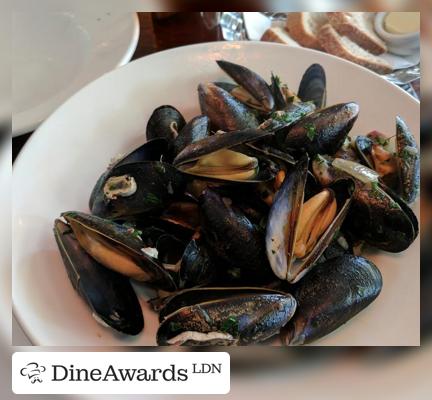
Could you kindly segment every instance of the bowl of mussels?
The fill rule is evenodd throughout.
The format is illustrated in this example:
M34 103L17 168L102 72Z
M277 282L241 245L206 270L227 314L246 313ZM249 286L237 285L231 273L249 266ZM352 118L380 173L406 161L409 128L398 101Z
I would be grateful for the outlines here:
M129 152L106 162L106 168L89 189L88 209L64 209L53 222L54 237L70 282L90 312L107 330L124 337L140 335L148 327L135 286L151 287L153 295L144 301L157 317L156 341L157 345L232 345L267 344L300 345L313 343L339 329L375 302L384 286L379 264L372 261L365 250L403 254L417 238L419 230L417 218L411 207L418 197L420 166L419 147L407 122L399 115L385 116L394 120L393 132L375 130L352 136L352 129L362 109L356 101L329 103L326 70L320 63L311 62L299 78L299 87L288 87L273 70L269 78L254 71L245 60L242 64L221 58L214 61L223 77L220 81L201 82L196 91L198 111L194 117L186 119L179 104L159 104L146 121L145 140Z

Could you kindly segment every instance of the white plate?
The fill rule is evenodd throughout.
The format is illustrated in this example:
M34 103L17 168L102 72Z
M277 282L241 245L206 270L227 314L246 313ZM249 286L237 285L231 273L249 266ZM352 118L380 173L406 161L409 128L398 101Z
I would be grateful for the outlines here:
M369 71L354 64L320 52L270 43L250 42L220 42L185 47L155 54L133 62L100 78L80 91L59 108L38 130L21 152L14 166L13 208L13 298L16 315L31 340L40 345L155 345L156 315L149 313L144 299L146 326L142 334L134 338L124 338L97 324L83 301L79 298L70 285L52 234L53 221L62 212L68 210L88 210L88 197L96 180L114 155L126 152L144 141L146 123L153 109L162 104L171 104L180 109L188 119L199 113L196 88L199 82L219 80L225 77L214 61L221 58L244 64L266 77L273 71L293 88L297 88L304 70L313 62L321 63L326 70L328 82L328 104L356 100L360 105L360 115L353 129L353 134L367 133L375 128L393 135L397 113L403 117L416 135L419 131L419 103L405 92ZM384 285L381 295L371 306L340 329L316 343L323 345L419 345L419 240L399 256L380 252L372 257L383 273Z
M16 136L33 130L55 110L64 100L91 81L116 67L127 63L132 56L137 44L139 33L138 17L135 13L115 14L104 12L97 14L90 14L83 12L52 12L41 10L38 3L35 7L29 6L26 12L17 12L13 14L13 40L12 44L13 56L12 62L13 80L13 135Z

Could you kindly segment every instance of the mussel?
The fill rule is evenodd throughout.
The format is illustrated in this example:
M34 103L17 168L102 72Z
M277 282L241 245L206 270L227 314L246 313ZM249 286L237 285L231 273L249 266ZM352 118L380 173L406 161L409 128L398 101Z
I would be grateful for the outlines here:
M266 231L266 251L272 269L276 276L291 283L297 282L311 269L329 244L340 227L348 211L351 201L351 181L342 182L338 187L324 189L305 200L305 190L309 159L304 156L286 177L274 200L268 217Z
M324 154L333 155L340 148L357 118L359 110L359 106L354 102L338 104L319 110L305 116L286 130L284 139L281 145L283 149L290 150L304 150L311 156L318 154Z
M91 210L93 214L105 218L116 218L130 216L143 213L162 210L166 206L174 199L175 195L181 193L186 183L185 176L170 164L159 161L145 161L140 162L117 165L105 174L102 180L98 183L96 192L94 191L92 196L93 200Z
M274 103L275 105L272 93L268 85L261 76L244 66L223 60L216 60L217 64L237 83L259 104L261 105L264 110L268 112L274 109Z
M98 179L91 193L89 201L89 207L92 211L94 205L96 209L99 207L98 203L103 202L103 188L109 175L113 168L123 165L146 161L158 161L166 155L168 150L168 142L164 139L159 138L157 139L150 140L132 151L126 155L117 158L111 162L107 169Z
M325 72L323 68L320 64L313 64L309 66L303 75L299 86L298 93L298 97L304 102L311 101L316 107L318 109L325 107L326 103L326 77Z
M243 345L256 343L267 339L279 333L280 329L285 326L295 312L296 302L291 295L275 291L249 288L244 291L240 289L228 289L224 288L214 289L209 288L209 297L207 297L204 288L193 302L189 301L184 302L185 292L171 299L167 306L174 310L165 317L157 332L157 341L159 345ZM192 298L195 293L191 293Z
M83 249L102 265L119 273L158 288L166 290L175 290L177 287L171 275L157 258L154 253L154 249L147 247L133 228L127 227L111 221L92 215L87 214L80 212L69 211L62 214L65 219L74 233L77 240Z
M382 287L382 276L377 267L370 261L362 257L347 255L343 255L318 265L302 280L296 286L292 292L297 301L298 305L295 315L288 323L281 334L283 343L289 345L300 345L309 343L330 333L345 323L373 302L380 292Z
M170 105L162 105L154 110L148 121L146 129L146 133L147 141L156 138L163 138L170 144L182 129L186 123L184 118L180 112L174 107Z
M396 116L396 147L394 150L390 145L390 138L386 138L381 132L374 131L365 136L358 136L355 141L356 148L363 162L369 167L377 171L382 181L400 195L400 197L408 203L413 203L418 195L420 178L420 156L418 147L414 138L402 117Z
M258 182L272 179L274 175L270 167L270 161L263 158L251 157L239 151L231 149L238 145L258 140L271 134L258 129L248 129L248 130L220 133L211 136L191 144L183 149L174 160L173 164L181 171L194 176L224 181L239 182Z
M188 122L181 130L176 137L173 142L173 147L174 155L179 154L184 148L190 144L198 141L208 136L210 131L210 122L208 117L204 115L199 115Z
M235 268L239 270L241 281L252 282L259 280L260 278L263 283L271 277L271 272L265 252L264 234L236 207L213 190L208 189L203 192L200 200L201 218L202 224L201 228L204 236L209 247L217 258L223 263L225 269Z
M216 266L208 250L208 246L202 238L194 238L189 242L184 251L182 257L179 272L179 288L187 288L208 285L216 278L217 273Z
M57 219L54 225L54 234L69 278L74 288L90 307L96 319L120 332L131 335L135 335L141 332L144 326L143 314L138 300L128 278L101 265L83 250L69 226L62 221Z
M379 176L377 172L361 164L347 160L339 159L329 160L319 157L314 160L313 165L314 174L323 186L348 176L354 179L355 187L351 208L346 219L346 228L357 238L365 241L370 245L391 252L402 252L414 241L418 234L418 222L416 216L407 204L389 188L378 181Z
M253 128L257 128L259 124L256 116L253 111L244 104L238 100L228 92L220 87L212 83L200 84L198 88L199 101L202 113L208 116L212 124L219 129L226 131L233 131Z

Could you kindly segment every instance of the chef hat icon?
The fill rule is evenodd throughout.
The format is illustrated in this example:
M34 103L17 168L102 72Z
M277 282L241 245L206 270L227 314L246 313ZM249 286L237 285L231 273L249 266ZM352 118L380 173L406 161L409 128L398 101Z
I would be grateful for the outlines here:
M47 370L44 366L40 366L37 362L31 362L26 365L26 367L22 368L20 372L22 376L28 376L29 380L33 383L38 382L42 382L42 380L39 375Z

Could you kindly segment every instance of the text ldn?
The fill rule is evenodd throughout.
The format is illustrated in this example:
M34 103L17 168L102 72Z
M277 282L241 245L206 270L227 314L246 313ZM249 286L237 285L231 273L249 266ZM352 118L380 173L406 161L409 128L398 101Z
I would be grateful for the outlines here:
M176 369L175 364L170 364L170 367L163 369L154 369L114 368L111 364L105 370L94 368L96 369L77 368L72 365L69 366L69 368L62 365L52 365L53 369L53 381L139 381L184 381L188 380L187 369Z

